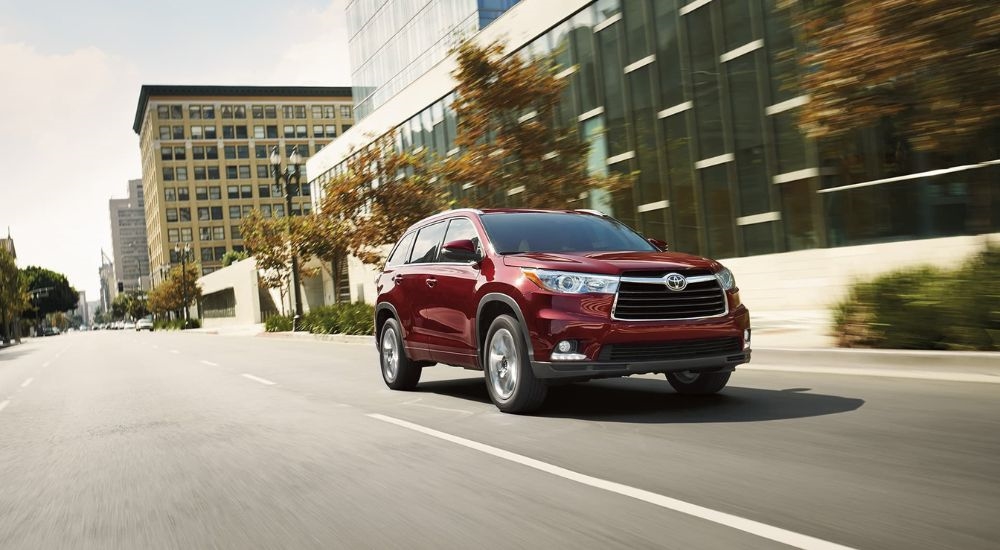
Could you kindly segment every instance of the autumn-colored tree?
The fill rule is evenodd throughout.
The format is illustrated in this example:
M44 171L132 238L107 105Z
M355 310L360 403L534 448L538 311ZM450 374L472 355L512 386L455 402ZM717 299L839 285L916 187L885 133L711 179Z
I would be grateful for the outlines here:
M337 301L337 291L341 284L342 262L347 262L348 248L348 241L353 225L347 221L331 215L315 213L296 218L293 224L292 243L293 249L299 251L300 256L307 258L314 257L319 260L323 270L329 274L333 282L334 294L334 300Z
M779 0L778 7L788 10L800 25L800 86L811 100L799 110L801 128L808 136L817 138L842 136L856 129L873 126L890 117L896 132L916 150L962 152L997 128L1000 117L1000 2L975 0Z
M377 264L384 260L385 245L394 243L410 225L447 207L444 197L428 171L425 156L397 149L394 131L373 140L369 147L351 154L344 170L330 179L325 185L320 211L322 216L327 218L332 235L342 236L346 244L346 250L366 263Z
M508 55L503 44L495 42L483 47L472 41L464 41L451 50L457 59L457 67L453 74L457 82L455 108L458 121L456 144L460 152L443 160L435 170L441 180L470 190L456 203L462 206L479 207L516 206L534 208L567 208L586 191L597 188L613 191L628 186L627 177L594 175L588 172L587 160L589 145L579 137L575 123L561 127L556 121L560 100L567 81L556 76L556 72L565 68L547 62L526 60L519 54Z
M25 283L21 276L12 256L6 249L0 247L0 339L19 338L19 332L16 328L15 321L19 318L21 313L28 308L30 304Z
M247 249L255 258L259 276L259 281L262 288L277 289L284 304L292 279L291 262L293 251L298 262L300 277L307 278L315 275L315 270L302 267L312 258L304 249L301 226L305 224L302 216L266 218L256 209L242 219L240 227L244 243Z
M182 266L174 266L170 271L166 279L149 292L146 307L150 311L159 315L163 315L169 312L179 312L187 305L198 302L203 294L201 288L197 281L199 274L199 268L197 263L188 263L182 276ZM185 304L185 295L188 300Z

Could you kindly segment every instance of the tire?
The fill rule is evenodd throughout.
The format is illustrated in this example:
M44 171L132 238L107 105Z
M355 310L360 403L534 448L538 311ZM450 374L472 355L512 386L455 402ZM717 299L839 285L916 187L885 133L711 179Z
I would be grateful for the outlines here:
M708 395L717 393L725 387L731 375L731 371L723 372L701 372L681 371L679 372L669 372L665 374L668 381L677 393L688 395Z
M379 352L380 368L384 382L390 389L404 391L413 390L418 384L422 371L422 367L408 358L403 345L399 323L393 318L389 318L383 326L379 341Z
M500 411L507 413L527 413L538 409L545 400L548 387L535 377L531 368L522 328L516 320L508 315L500 315L492 323L487 334L485 348L483 352L484 375L491 399Z

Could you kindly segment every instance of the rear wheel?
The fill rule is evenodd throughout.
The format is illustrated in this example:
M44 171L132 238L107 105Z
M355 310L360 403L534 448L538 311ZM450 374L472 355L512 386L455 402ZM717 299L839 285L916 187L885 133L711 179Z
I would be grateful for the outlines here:
M401 332L398 322L394 319L388 319L383 326L379 342L379 353L382 376L387 386L394 390L402 390L406 391L414 389L419 381L422 371L422 367L408 358L403 347Z
M717 393L725 387L731 375L731 372L703 372L679 371L666 373L665 375L669 383L678 393L688 395L707 395Z
M500 315L492 323L487 335L484 356L485 378L490 397L500 411L510 413L526 413L536 410L544 401L547 394L547 386L535 377L532 371L521 327L515 319L507 315Z

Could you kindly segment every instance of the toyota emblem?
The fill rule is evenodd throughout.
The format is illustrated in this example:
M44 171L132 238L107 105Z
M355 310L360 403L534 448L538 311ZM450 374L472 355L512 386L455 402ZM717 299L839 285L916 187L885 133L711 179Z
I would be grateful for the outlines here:
M681 291L685 289L687 285L687 280L685 276L677 273L671 273L666 275L664 279L666 287L672 291Z

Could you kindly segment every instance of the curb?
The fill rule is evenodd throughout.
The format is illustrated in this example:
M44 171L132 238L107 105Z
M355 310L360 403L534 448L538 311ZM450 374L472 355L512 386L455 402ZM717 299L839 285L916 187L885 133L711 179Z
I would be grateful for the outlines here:
M304 332L265 332L257 335L257 337L297 340L307 340L337 343L363 344L374 345L374 337L369 335L324 334L315 334Z
M835 348L826 349L810 348L758 348L753 348L752 363L772 365L817 366L841 367L846 366L876 364L887 367L926 368L940 367L1000 371L1000 352L936 351Z

